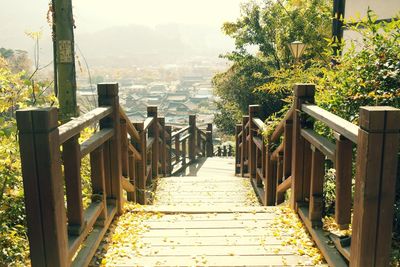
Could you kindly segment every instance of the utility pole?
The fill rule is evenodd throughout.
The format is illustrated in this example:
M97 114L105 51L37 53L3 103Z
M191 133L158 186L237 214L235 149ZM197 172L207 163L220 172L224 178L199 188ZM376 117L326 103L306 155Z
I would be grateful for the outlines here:
M67 121L72 117L78 116L78 109L76 97L76 91L77 87L76 83L75 60L74 37L74 22L72 10L72 0L52 0L53 21L54 63L54 68L56 94L58 98L60 107L59 111L60 119L63 122Z
M332 35L334 44L333 48L334 54L335 56L339 56L341 53L341 49L343 34L343 22L345 10L345 0L334 0L333 3L333 14Z

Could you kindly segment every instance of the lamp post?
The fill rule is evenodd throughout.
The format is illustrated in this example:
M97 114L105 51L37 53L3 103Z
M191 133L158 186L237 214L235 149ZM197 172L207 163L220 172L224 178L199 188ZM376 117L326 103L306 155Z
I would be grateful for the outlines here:
M297 63L300 57L301 57L305 50L307 46L307 45L303 43L300 41L297 41L290 43L288 46L291 52L291 53L295 60L295 63Z

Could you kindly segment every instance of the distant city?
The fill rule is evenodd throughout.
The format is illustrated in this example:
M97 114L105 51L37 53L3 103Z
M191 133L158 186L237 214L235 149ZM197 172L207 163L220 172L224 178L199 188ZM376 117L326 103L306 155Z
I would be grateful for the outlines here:
M147 115L147 106L158 106L158 112L160 117L165 117L167 123L174 126L184 125L188 123L188 116L191 114L197 114L197 123L201 126L213 121L214 115L217 111L215 103L216 97L214 96L211 82L212 78L217 72L225 69L226 65L220 62L206 61L199 60L179 65L167 65L156 67L123 69L117 71L97 70L90 84L87 76L78 78L78 93L77 95L80 108L83 112L92 109L97 101L96 96L96 83L114 81L118 82L120 87L120 102L129 117L133 122L138 121L142 121ZM101 73L107 73L104 77ZM109 74L114 72L114 76Z

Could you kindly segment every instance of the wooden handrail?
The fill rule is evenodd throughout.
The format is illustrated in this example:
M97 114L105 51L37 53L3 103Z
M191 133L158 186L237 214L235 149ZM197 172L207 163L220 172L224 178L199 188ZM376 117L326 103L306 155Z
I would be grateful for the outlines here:
M310 84L296 84L294 88L294 98L293 105L276 127L270 137L260 136L259 129L263 128L262 121L258 116L260 107L256 105L249 106L249 116L243 116L242 123L236 126L236 156L235 173L249 176L258 195L266 205L281 204L285 199L285 192L290 189L290 207L297 212L330 266L349 266L340 253L347 259L352 267L371 266L388 266L391 235L391 225L395 192L394 186L396 178L400 131L400 110L389 107L361 107L358 126L314 104L315 86ZM329 160L335 169L335 219L340 229L348 229L353 212L351 247L331 247L327 245L329 239L321 229L324 210L324 183L326 160ZM314 120L320 121L333 131L335 142L315 132ZM357 166L355 179L354 206L352 210L352 182L353 166ZM355 146L357 150L356 162L353 161L353 152ZM266 145L261 144L265 141Z
M208 124L206 133L196 126L196 115L189 115L189 125L172 133L172 127L165 124L165 119L158 117L156 106L150 106L147 110L147 118L142 122L132 123L118 102L118 84L98 84L98 101L99 107L58 127L58 111L54 108L30 109L17 111L17 116L23 177L25 194L28 232L32 258L32 267L45 266L87 266L115 216L123 214L123 206L126 200L147 205L146 185L151 183L153 179L173 173L173 166L184 168L198 157L212 156L212 125ZM90 180L93 193L92 202L88 208L84 208L82 192L81 164L82 158L90 154ZM100 129L81 144L79 142L80 133L87 127L99 122ZM176 163L171 161L174 152ZM64 177L62 173L62 165L64 165ZM58 255L52 258L45 255Z
M266 130L266 126L263 121L259 118L253 118L253 122L257 127L259 130L264 131Z
M116 215L122 214L125 200L122 191L126 191L127 200L147 204L146 184L156 177L170 175L173 171L172 154L175 153L181 167L185 167L193 160L200 156L212 156L208 152L212 147L212 125L208 124L206 134L196 126L196 116L189 115L189 125L173 133L171 126L165 125L165 119L157 117L157 107L148 107L148 117L142 122L133 124L118 103L118 84L99 84L98 89L99 107L58 127L58 114L56 108L32 109L17 111L18 130L21 142L20 148L23 176L25 189L28 232L32 258L32 266L69 266L73 264L79 266L87 266L94 253L96 248ZM82 202L81 159L90 154L91 185L93 190L92 203L85 209ZM79 145L79 134L87 127L99 122L100 129ZM62 164L64 164L65 186L62 174ZM172 144L174 138L176 143L174 148ZM186 136L180 136L186 131ZM46 250L50 246L52 250ZM53 257L51 253L58 255Z
M121 118L125 120L127 125L127 130L131 137L132 137L137 141L141 140L138 132L122 108L121 106L120 108L120 114Z
M284 126L286 122L292 120L293 114L293 108L290 108L288 112L287 112L285 116L276 127L274 131L271 135L270 140L273 142L277 141L279 137L283 134L284 130Z
M187 127L182 128L179 130L172 133L172 138L177 137L175 136L179 135L184 132L189 130L190 126L185 126Z
M155 139L153 137L149 137L147 141L147 150L150 150L151 149Z
M320 151L332 161L334 162L335 160L335 156L336 150L335 145L326 138L320 135L319 135L312 130L310 129L301 129L301 136L303 136L309 143L315 147Z
M85 128L97 122L105 117L109 115L113 112L112 107L99 107L77 118L75 118L68 122L58 128L59 134L59 139L60 145L69 139L78 134Z
M187 134L183 136L184 137L179 138L179 142L182 142L188 139L191 135L192 134Z
M103 129L93 135L88 139L85 141L80 145L81 157L82 158L84 157L96 149L108 140L114 135L114 133L113 129Z
M350 140L354 143L357 144L358 133L359 127L344 119L315 105L309 104L303 104L300 109L312 117L322 122L335 131L341 134Z
M145 119L144 124L144 131L148 130L148 128L152 125L155 120L154 121L154 117L149 117Z

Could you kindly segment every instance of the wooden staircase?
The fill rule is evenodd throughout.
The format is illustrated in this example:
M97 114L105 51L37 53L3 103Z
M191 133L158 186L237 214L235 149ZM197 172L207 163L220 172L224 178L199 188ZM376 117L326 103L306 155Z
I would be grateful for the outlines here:
M146 216L142 223L146 228L135 241L141 244L140 248L128 251L123 249L119 250L112 247L123 247L125 240L119 241L113 239L113 234L107 237L112 243L103 257L106 266L288 266L315 266L321 257L315 248L300 246L293 244L285 244L285 240L289 240L298 234L294 228L295 223L301 223L289 209L280 207L261 207L248 178L233 175L234 165L234 158L214 158L200 159L186 168L175 176L161 178L156 191L154 205L144 206L131 210L127 216L116 222L115 227L120 227L122 231L134 231L123 224L132 220L137 216L143 216L143 212L156 214L152 216ZM285 216L285 212L291 213L294 217L293 226L283 226L281 224L280 217ZM312 243L310 238L305 234L302 242L308 242ZM315 253L313 257L302 253L302 251Z

